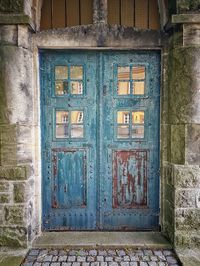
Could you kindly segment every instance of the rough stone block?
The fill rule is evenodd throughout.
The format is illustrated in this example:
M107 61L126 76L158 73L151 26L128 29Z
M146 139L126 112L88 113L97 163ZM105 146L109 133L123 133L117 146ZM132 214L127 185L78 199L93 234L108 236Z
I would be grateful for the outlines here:
M26 25L18 25L18 46L24 47L25 48L29 48L30 45L29 34L28 26Z
M5 203L9 203L10 201L10 195L8 194L0 194L0 204Z
M9 183L7 182L0 182L0 192L5 192L9 191Z
M184 164L185 162L185 125L172 125L171 128L171 162L173 163L180 164Z
M198 199L200 202L200 197L199 190L197 189L177 189L175 192L175 204L177 208L196 208L198 204Z
M188 124L186 128L186 162L191 165L199 165L200 163L200 124Z
M27 233L26 228L22 227L7 227L3 226L5 227L0 227L0 246L4 246L15 247L27 247Z
M176 210L176 229L179 230L187 230L185 231L192 230L198 230L200 227L200 209L180 209Z
M24 206L6 206L5 209L5 220L7 224L19 225L23 225L25 221L24 222L25 218L25 213Z
M174 185L174 181L173 179L174 177L172 169L173 169L171 164L163 164L163 173L164 181L163 179L164 184L168 184L168 185L172 186Z
M196 24L192 23L193 24L184 24L183 26L184 30L183 31L184 35L183 36L183 40L184 46L186 46L199 45L200 41L200 24Z
M22 183L18 183L14 184L14 191L13 189L14 197L14 202L19 203L25 202L26 196L26 184L21 182Z
M29 175L29 170L30 170L28 166L20 166L16 167L4 166L6 167L0 166L0 177L1 179L12 180L25 180Z
M183 166L179 165L174 165L173 168L174 184L175 188L200 188L200 167L198 166L191 166L187 165Z
M15 25L3 25L1 27L0 25L0 30L1 34L0 37L1 44L12 44L16 45L17 43L17 26Z
M178 13L184 13L199 12L200 10L200 4L199 0L177 0L177 7Z

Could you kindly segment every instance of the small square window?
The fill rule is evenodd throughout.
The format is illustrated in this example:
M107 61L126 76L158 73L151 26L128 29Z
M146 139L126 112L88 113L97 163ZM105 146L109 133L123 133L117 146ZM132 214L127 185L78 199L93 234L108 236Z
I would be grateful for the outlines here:
M143 66L136 66L135 68L135 65L132 69L132 79L135 80L144 80L145 78L145 67Z
M56 66L55 69L55 78L56 80L63 79L68 79L68 67L66 66Z
M83 67L81 66L71 66L70 69L70 79L82 80L83 78Z
M117 76L118 74L118 80L130 80L130 67L120 67L122 66L118 67L118 71Z

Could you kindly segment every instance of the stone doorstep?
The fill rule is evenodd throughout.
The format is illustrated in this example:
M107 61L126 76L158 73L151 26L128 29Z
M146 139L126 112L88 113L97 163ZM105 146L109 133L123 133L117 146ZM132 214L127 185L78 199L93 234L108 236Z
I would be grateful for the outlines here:
M114 248L118 247L142 248L167 249L172 248L171 244L167 241L165 237L160 234L162 233L156 232L43 232L42 235L37 238L33 243L32 247L35 248L86 248L84 249L102 247L109 248L107 247Z

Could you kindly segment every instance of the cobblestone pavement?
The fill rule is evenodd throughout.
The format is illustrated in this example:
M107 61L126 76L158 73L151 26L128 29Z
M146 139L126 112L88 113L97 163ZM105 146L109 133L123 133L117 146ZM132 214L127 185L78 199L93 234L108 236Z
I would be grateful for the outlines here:
M164 250L142 249L95 249L89 250L79 249L75 250L59 249L31 249L27 255L24 262L23 261L22 266L120 266L118 265L125 266L167 266L165 265L175 266L180 265L175 255L172 250Z

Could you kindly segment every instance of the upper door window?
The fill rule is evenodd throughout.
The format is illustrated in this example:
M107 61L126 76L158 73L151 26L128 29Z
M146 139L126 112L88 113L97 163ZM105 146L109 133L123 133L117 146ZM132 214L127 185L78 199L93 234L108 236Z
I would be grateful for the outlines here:
M71 95L69 94L76 95L81 95L84 93L83 88L83 66L71 65L73 66L56 66L55 69L55 95L59 96L66 95Z
M145 93L145 81L146 75L145 70L145 66L118 66L117 69L117 94L120 95L144 95Z

